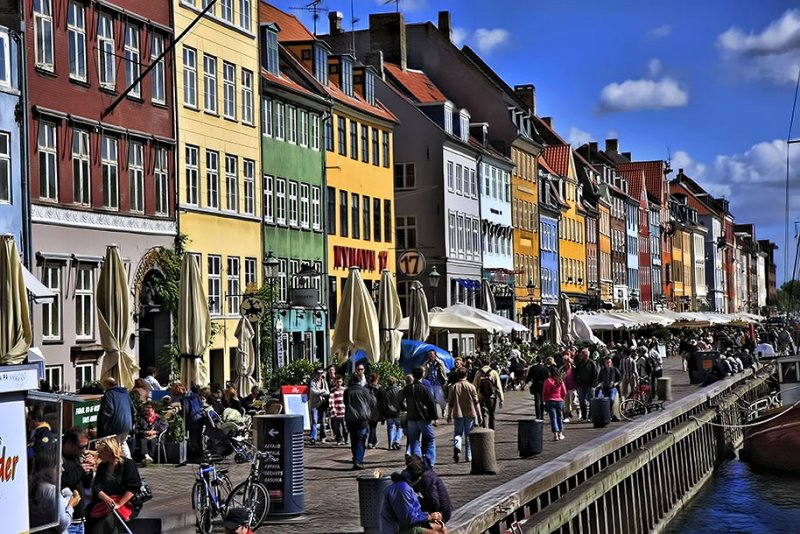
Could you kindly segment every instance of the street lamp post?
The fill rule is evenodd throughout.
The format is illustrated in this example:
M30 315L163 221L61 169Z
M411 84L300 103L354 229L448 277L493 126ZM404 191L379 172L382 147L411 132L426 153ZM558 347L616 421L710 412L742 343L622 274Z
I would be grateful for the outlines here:
M438 272L435 265L433 266L428 276L429 285L432 291L433 301L433 307L437 306L436 305L436 294L439 284L441 276Z
M274 370L277 366L276 352L277 343L275 327L275 319L274 315L275 307L275 283L279 276L279 267L280 263L278 259L274 257L272 251L268 251L263 260L264 272L264 278L268 281L270 289L269 315L271 339L271 359Z

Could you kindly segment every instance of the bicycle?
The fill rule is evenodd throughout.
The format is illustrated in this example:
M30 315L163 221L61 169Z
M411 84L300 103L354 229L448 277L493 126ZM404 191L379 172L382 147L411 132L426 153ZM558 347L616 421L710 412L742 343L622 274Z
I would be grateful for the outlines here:
M232 485L225 469L218 470L212 459L208 458L198 466L195 482L192 489L192 506L196 514L196 529L202 534L210 534L212 530L213 519L218 516L224 518L226 510L227 497L232 493Z
M253 529L258 528L264 521L268 514L271 505L269 492L265 484L260 481L265 462L276 459L270 452L255 452L250 472L246 480L235 487L230 493L226 502L226 508L241 507L247 510L250 514L249 526Z
M641 378L639 384L634 390L628 398L623 401L620 406L620 415L626 420L631 421L635 416L644 415L653 411L664 409L664 401L657 401L653 400L653 396L652 389L648 378Z

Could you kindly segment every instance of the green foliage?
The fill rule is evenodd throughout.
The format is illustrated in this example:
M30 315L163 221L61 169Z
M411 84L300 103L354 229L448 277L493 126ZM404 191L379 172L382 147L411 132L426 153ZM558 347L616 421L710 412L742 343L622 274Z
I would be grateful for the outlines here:
M273 364L276 360L274 350L273 326L270 307L277 297L278 287L268 283L259 288L251 286L246 289L246 294L245 298L253 298L257 300L261 303L263 311L260 321L258 323L258 348L261 368L259 370L262 386L271 388L273 379Z
M162 415L165 419L168 425L166 434L165 435L166 442L177 443L185 441L185 425L184 418L174 410L168 409L163 412Z
M382 361L370 365L370 372L379 374L380 383L381 387L387 387L389 377L394 377L398 384L403 384L405 374L399 364L392 362Z
M180 288L180 277L184 252L188 239L186 235L179 233L175 238L173 248L159 248L157 264L164 277L157 277L153 279L151 286L158 300L171 313L173 325L171 344L165 347L163 355L171 362L170 377L178 376L180 369L179 357L180 353L177 340L178 311Z
M793 312L800 309L800 281L796 280L790 280L781 285L777 292L778 307L779 311L786 312Z
M103 390L101 385L99 381L95 380L95 381L84 383L79 390L79 393L84 394L102 394Z
M313 362L303 359L298 359L273 371L271 369L263 375L263 382L268 391L273 391L279 389L281 385L306 385L318 365Z
M561 352L561 348L557 344L549 343L543 343L539 348L539 356L541 359L543 361L550 357L557 359Z

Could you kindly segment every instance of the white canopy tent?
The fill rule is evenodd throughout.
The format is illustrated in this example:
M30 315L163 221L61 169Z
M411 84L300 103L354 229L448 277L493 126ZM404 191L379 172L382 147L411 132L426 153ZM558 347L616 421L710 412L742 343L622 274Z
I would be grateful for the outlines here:
M442 310L446 312L451 312L464 317L477 318L488 322L495 325L500 333L508 334L515 332L529 332L528 328L521 324L496 314L487 311L462 304L456 304Z

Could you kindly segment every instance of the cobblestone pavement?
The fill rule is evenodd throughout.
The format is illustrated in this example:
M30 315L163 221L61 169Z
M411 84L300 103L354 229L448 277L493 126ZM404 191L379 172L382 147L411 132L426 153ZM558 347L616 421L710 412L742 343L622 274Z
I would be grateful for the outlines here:
M362 533L359 521L356 477L371 474L377 467L388 473L402 469L404 457L403 452L386 450L386 427L379 426L379 448L366 451L366 471L352 472L350 448L325 444L305 447L305 497L306 513L295 519L282 519L261 527L258 532L295 534ZM470 465L462 461L455 465L452 456L452 424L441 424L435 428L437 449L436 469L447 485L454 510L491 489L515 478L529 470L568 452L577 444L591 440L626 423L614 422L604 428L594 428L589 422L570 422L565 425L565 441L553 442L546 420L543 454L521 459L517 451L517 422L531 417L533 410L530 395L526 392L507 392L505 407L497 412L495 444L497 458L501 471L495 475L470 475ZM163 532L186 533L194 532L194 513L191 508L190 495L194 474L194 465L178 467L166 465L142 468L141 473L153 490L154 497L142 512L142 518L161 518ZM687 375L681 371L679 358L673 357L665 360L665 376L672 377L673 400L677 400L697 389L689 385ZM226 465L234 485L246 478L249 465Z

